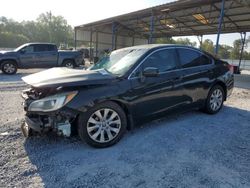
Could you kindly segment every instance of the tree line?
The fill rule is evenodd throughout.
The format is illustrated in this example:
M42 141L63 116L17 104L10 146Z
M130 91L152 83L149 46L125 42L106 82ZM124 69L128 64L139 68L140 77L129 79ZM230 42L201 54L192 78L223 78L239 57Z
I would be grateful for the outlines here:
M218 56L219 58L226 59L239 59L242 45L241 39L237 39L233 41L233 46L225 45L226 44L219 45ZM195 42L190 41L190 39L188 38L179 38L175 40L171 37L169 38L161 38L156 40L156 43L160 43L179 44L186 45L190 46L197 47L197 43ZM200 47L203 50L210 53L210 54L214 54L215 49L215 45L212 40L208 39L207 39L203 41ZM250 43L250 38L249 36L245 43L244 50L242 55L242 59L249 60L250 60L250 52L246 52L247 44Z
M0 17L0 47L9 48L14 48L22 44L30 42L49 42L56 43L59 47L60 45L73 47L74 43L74 34L73 29L62 16L54 16L51 12L47 12L38 16L38 18L34 21L26 21L18 22L12 19L9 19L5 17ZM239 59L240 55L241 45L241 39L238 39L233 42L233 46L225 45L219 45L218 57L225 59ZM162 38L156 39L156 43L182 44L196 47L198 46L196 42L192 42L189 38L179 38L175 40L171 37L167 38ZM215 45L212 40L206 39L202 43L200 48L214 55ZM250 52L244 50L242 58L250 60ZM250 37L246 40L246 44L250 42Z
M54 16L51 12L47 12L38 16L38 18L34 21L26 21L18 22L12 19L9 19L5 17L0 17L0 47L10 48L14 48L22 44L30 42L50 42L58 44L56 45L65 44L73 46L73 29L62 16Z

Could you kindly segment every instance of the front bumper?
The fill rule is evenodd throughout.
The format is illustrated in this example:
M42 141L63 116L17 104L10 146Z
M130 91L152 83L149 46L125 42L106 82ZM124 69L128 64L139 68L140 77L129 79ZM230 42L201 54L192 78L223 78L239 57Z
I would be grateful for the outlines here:
M42 123L34 120L30 118L26 115L25 116L25 121L29 127L33 130L37 132L42 132L43 129L44 131L44 127Z
M62 135L67 137L71 136L71 132L75 132L76 128L74 123L76 119L78 113L75 111L67 107L66 106L56 111L50 112L30 112L28 111L28 107L32 101L28 100L27 98L23 104L24 108L24 110L26 113L24 119L29 128L36 132L43 133L51 131L55 132L59 135Z

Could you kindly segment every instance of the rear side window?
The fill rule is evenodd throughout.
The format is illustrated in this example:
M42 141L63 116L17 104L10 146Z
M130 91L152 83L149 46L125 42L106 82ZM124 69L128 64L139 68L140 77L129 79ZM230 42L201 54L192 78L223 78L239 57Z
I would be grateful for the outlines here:
M178 51L180 62L183 68L196 67L194 66L206 65L210 64L211 60L206 56L201 53L200 53L197 51L192 50L183 48L179 48Z
M35 45L35 52L45 52L52 51L56 51L56 49L55 45L40 44L39 45Z
M153 67L158 68L160 73L163 72L175 69L176 67L176 53L175 49L166 49L158 51L157 51L151 55L142 63L143 69L147 67Z
M48 45L48 51L56 51L57 49L58 48L54 45Z

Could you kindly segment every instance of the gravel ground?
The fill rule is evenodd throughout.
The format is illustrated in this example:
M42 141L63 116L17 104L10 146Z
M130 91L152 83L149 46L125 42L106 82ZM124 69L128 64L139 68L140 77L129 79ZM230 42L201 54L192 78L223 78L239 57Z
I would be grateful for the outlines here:
M0 116L0 187L127 187L226 187L250 187L250 90L235 88L232 95L226 103L221 112L215 115L209 115L196 111L175 115L171 115L163 119L145 124L126 134L122 140L115 146L104 149L94 149L83 143L76 137L66 139L55 135L39 136L26 140L22 135L19 128L23 117L23 111L21 105L22 100L20 96L21 90L26 87L20 77L33 71L22 71L24 72L13 76L7 76L0 74L0 106L2 110Z

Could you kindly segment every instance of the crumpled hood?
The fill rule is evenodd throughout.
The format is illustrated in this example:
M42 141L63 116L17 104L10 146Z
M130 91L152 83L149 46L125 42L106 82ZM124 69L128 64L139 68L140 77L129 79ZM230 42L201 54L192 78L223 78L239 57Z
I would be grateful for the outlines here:
M115 77L111 75L104 70L81 70L77 69L61 68L52 68L50 69L33 74L23 77L22 78L23 81L30 85L34 87L58 87L63 86L61 87L72 86L95 85L110 83L113 80L115 80Z

